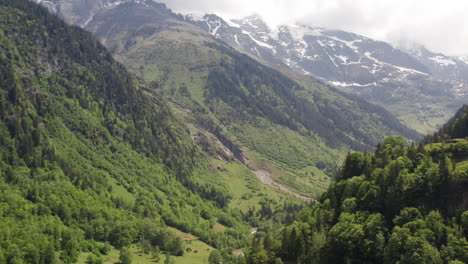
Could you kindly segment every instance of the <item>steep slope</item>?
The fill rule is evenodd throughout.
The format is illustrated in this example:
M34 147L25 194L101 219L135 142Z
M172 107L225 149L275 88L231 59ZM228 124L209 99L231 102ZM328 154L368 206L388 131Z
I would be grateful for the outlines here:
M454 85L458 84L455 82L464 82L468 81L468 62L465 57L453 56L447 56L443 54L437 53L432 52L428 50L423 46L415 44L400 45L396 44L400 49L405 51L409 54L415 58L422 64L426 66L430 71L433 76L437 78L449 80L454 80ZM465 90L461 89L459 90L462 92Z
M226 208L221 209L212 202L204 199L190 190L194 183L192 172L205 161L190 137L186 127L174 115L159 95L128 73L122 65L114 61L107 49L88 32L67 24L29 0L2 0L0 6L0 173L0 263L58 263L74 263L82 250L98 256L106 253L111 245L118 248L137 243L157 247L173 255L183 255L185 248L182 240L166 229L167 225L195 234L202 240L216 247L242 247L248 243L249 229L239 212ZM223 222L228 231L216 232L212 226ZM226 196L230 194L207 189L211 196Z
M430 136L426 137L425 142L439 142L453 139L462 138L468 138L468 106L465 105L456 113L454 117L450 120L437 132Z
M422 263L442 263L459 264L468 262L468 140L464 137L468 136L467 117L466 106L437 134L445 134L450 140L416 146L405 147L404 141L397 137L389 137L381 143L374 154L364 153L349 154L337 176L337 180L324 195L320 202L300 213L298 221L277 231L258 238L246 253L247 263L263 263L281 258L285 263Z
M85 26L92 18L98 11L104 8L111 8L112 6L120 3L120 0L36 0L35 2L41 3L44 7L45 6L54 13L56 13L63 17L66 16L69 23L81 26Z
M187 23L160 4L149 1L125 1L120 4L97 12L86 28L96 34L118 59L134 72L141 75L144 79L171 101L188 122L193 124L193 137L207 150L225 159L233 156L254 169L263 169L272 172L274 179L306 195L316 195L327 183L327 179L316 167L330 171L336 161L349 149L371 149L384 135L401 134L413 139L418 135L407 129L384 110L338 92L315 81L300 84L217 41L208 34ZM203 141L204 136L221 142L213 149Z
M240 50L274 65L294 70L299 73L316 76L344 91L358 95L365 99L385 107L411 127L422 132L434 131L436 127L444 123L468 97L468 65L463 58L453 58L428 52L407 52L393 47L387 43L370 39L366 37L343 31L309 27L304 25L282 26L274 29L269 27L257 15L235 20L224 20L218 16L211 14L200 17L185 15L185 20L203 29L219 39Z

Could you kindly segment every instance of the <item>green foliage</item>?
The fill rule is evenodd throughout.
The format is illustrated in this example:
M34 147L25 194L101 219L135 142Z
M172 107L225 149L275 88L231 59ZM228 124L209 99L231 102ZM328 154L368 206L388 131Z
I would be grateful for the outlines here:
M166 229L168 225L192 233L211 245L219 247L242 247L248 243L248 226L237 212L227 208L222 209L192 191L195 186L192 174L196 163L203 167L205 162L191 139L186 127L172 114L168 105L154 92L149 90L113 59L110 54L91 34L76 27L69 26L43 8L27 0L5 0L0 3L0 153L0 263L75 263L81 252L90 252L89 262L99 262L99 255L108 253L110 245L120 249L136 243L142 238L152 245L177 256L183 254L184 242ZM225 214L230 219L233 232L214 232L209 221L202 217L202 212L211 215Z
M405 127L385 110L355 97L347 95L314 80L296 80L270 68L212 38L209 34L204 34L194 27L181 21L169 9L147 7L146 12L159 15L142 16L137 22L132 15L139 7L131 4L103 11L88 28L104 41L111 51L121 59L132 72L139 75L171 102L179 114L194 127L192 133L202 150L216 159L245 161L244 150L249 149L262 158L278 166L283 174L275 180L300 193L319 197L325 190L329 180L310 173L310 168L322 170L329 176L334 173L333 168L348 150L370 150L387 135L402 135L413 140L419 137L417 133ZM229 197L223 197L218 190L213 197L219 205L224 205ZM203 185L203 197L208 197L211 190Z
M122 264L131 264L132 262L133 256L129 249L127 248L123 248L120 250L119 259L119 263Z
M466 105L458 110L454 117L453 117L437 132L432 135L426 137L424 141L427 143L442 142L450 139L463 138L468 137L468 106Z
M154 262L158 263L161 259L161 255L159 254L161 254L159 246L156 246L151 249L151 255L154 261Z
M165 258L164 264L175 264L175 261L173 257L171 257L168 253L167 255L166 253Z
M221 253L217 250L213 250L210 254L208 260L209 263L211 264L215 264L222 263L223 261L223 259Z
M277 257L292 263L449 263L466 262L468 254L467 239L468 218L466 202L466 187L468 183L468 168L464 165L468 155L462 153L457 146L464 145L468 141L460 139L452 142L406 147L402 138L390 137L381 143L374 154L364 153L355 153L349 154L337 176L337 182L331 185L320 202L300 213L297 221L272 235L276 240L270 244L280 243L279 247L259 248L254 245L249 250L248 263L256 263L273 262Z
M94 254L92 253L87 257L86 264L102 264L103 262L102 257ZM122 261L121 261L122 263L124 262Z

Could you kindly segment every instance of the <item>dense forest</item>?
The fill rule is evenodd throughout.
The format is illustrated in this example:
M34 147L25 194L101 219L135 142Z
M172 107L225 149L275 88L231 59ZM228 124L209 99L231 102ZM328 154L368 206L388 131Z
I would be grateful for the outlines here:
M204 167L204 157L192 141L186 127L174 116L166 103L139 80L127 72L91 34L77 27L70 26L42 7L27 0L1 0L0 5L0 231L0 263L75 263L81 252L91 252L90 262L97 260L111 248L124 249L130 245L139 244L173 255L182 255L185 249L182 239L169 230L167 225L197 235L202 241L219 248L230 247L237 248L245 245L249 234L249 226L240 212L222 207L228 200L228 194L208 188L198 188L192 178L194 167ZM225 232L214 232L212 226L221 221L229 230ZM212 193L217 194L216 202L204 199L200 195L211 198Z
M468 107L463 107L452 120L433 136L428 138L428 144L413 145L406 147L402 137L389 137L379 144L375 153L350 153L336 177L336 182L332 184L319 203L300 212L298 220L278 231L260 235L255 237L251 247L247 252L247 263L281 263L279 259L287 263L435 263L468 263L468 139Z
M156 82L150 84L129 73L91 33L67 24L44 8L27 0L0 0L0 264L36 263L75 263L86 252L86 263L103 263L103 257L117 250L119 263L131 264L135 246L143 254L152 255L151 262L157 262L174 263L174 257L188 254L187 244L177 232L188 232L213 248L207 259L209 263L448 263L453 264L468 263L468 139L468 107L464 107L439 132L427 137L422 144L407 146L405 139L395 136L389 137L379 144L375 153L352 153L347 156L333 183L317 203L308 205L302 202L279 201L263 197L258 207L243 211L229 206L233 195L214 182L201 182L195 174L212 173L206 152L220 153L201 139L195 144L188 129L156 91L160 88ZM336 116L330 98L316 98L317 106L307 104L306 88L268 68L219 44L205 43L209 50L223 55L206 76L206 88L199 101L185 85L173 87L163 92L188 103L194 112L200 111L197 122L217 136L239 161L243 161L242 151L220 122L227 125L233 117L252 124L260 119L283 126L300 135L319 134L330 144L348 144L358 148L373 144L375 139L366 137L358 127L351 129L353 137L341 133L354 122L344 113L335 120L348 121L343 125L330 124L325 116ZM389 116L391 123L411 137L416 136Z

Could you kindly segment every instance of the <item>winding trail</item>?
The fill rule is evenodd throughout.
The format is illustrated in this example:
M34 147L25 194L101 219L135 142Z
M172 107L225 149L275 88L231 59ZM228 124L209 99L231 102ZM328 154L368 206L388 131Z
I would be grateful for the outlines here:
M285 186L277 182L271 177L271 173L269 171L263 170L255 170L257 171L253 171L257 177L262 183L273 187L281 190L299 198L306 201L312 201L316 202L316 200L310 197L303 195L300 194L291 190Z

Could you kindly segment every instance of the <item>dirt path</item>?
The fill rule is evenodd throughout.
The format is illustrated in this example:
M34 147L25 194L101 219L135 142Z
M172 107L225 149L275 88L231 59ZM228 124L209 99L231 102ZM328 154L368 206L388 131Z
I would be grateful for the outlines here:
M302 195L298 193L291 190L285 186L277 182L271 177L271 173L269 171L263 170L255 170L257 171L253 171L257 177L262 183L273 187L281 190L297 197L304 200L309 201L315 201L316 203L316 200L304 195Z

